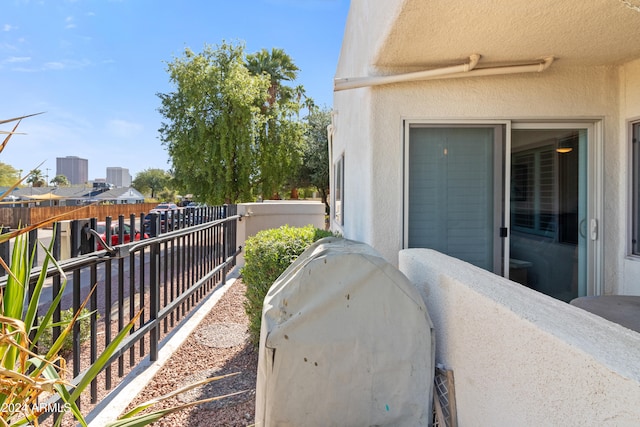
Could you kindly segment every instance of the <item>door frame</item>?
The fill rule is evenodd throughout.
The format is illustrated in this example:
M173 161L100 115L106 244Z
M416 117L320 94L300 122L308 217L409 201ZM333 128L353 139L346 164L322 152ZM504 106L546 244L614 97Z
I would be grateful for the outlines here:
M510 164L510 158L505 154L510 152L511 134L511 125L509 120L456 120L406 119L403 123L403 148L402 152L403 178L402 249L408 248L409 234L408 226L409 222L409 199L408 195L409 187L409 128L418 126L448 128L455 127L499 127L504 130L502 147L494 153L494 164L497 165L506 163ZM503 168L503 171L494 171L494 190L501 190L502 196L501 201L494 197L494 224L495 228L494 263L494 273L496 274L508 272L509 262L508 251L509 253L508 241L498 235L500 227L508 227L508 217L504 214L509 211L505 204L509 199L509 193L510 168Z
M439 127L503 126L505 131L502 163L504 167L502 188L504 200L502 212L502 226L508 229L507 237L502 239L502 275L508 278L509 270L509 242L511 231L510 217L511 165L511 137L512 129L549 129L572 128L587 130L587 235L587 295L600 295L603 291L603 129L602 118L586 119L568 119L562 120L555 119L512 119L494 120L472 119L403 119L401 162L403 169L402 192L403 196L402 229L402 248L406 249L408 244L409 162L409 131L412 126L421 125ZM594 240L590 235L593 227L596 235Z
M587 129L587 186L586 190L587 198L587 236L586 241L587 245L586 296L601 295L603 291L603 202L603 152L602 119L572 119L568 118L564 120L555 119L551 120L511 120L511 129L537 129L541 130L550 129ZM591 232L596 234L594 239Z

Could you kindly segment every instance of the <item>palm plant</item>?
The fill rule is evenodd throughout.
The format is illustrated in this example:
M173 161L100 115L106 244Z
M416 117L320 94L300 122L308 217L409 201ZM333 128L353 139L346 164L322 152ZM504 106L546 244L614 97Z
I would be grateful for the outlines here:
M269 97L267 101L270 108L280 98L284 95L285 98L290 98L293 94L289 87L282 91L281 83L283 80L288 81L292 81L296 79L298 74L299 68L294 64L292 59L283 49L273 48L270 52L265 49L246 57L246 67L253 75L268 74L270 79Z
M46 183L43 177L42 171L39 169L35 169L30 172L29 176L26 181L34 187L42 187L46 185Z
M75 401L90 382L100 371L110 356L132 327L133 322L126 326L91 367L77 385L73 387L66 379L65 363L58 353L65 339L71 331L80 311L71 320L45 354L38 354L36 343L46 328L59 325L52 325L51 320L66 287L66 279L64 273L51 254L53 240L48 248L43 247L46 255L39 275L31 294L27 291L33 265L34 253L29 253L26 233L36 228L45 226L59 220L62 216L57 216L35 225L28 226L0 236L0 242L15 238L10 265L0 257L0 265L9 274L6 284L0 291L0 424L5 425L26 425L34 422L48 407L36 403L42 398L51 394L59 396L65 408L71 411L81 424L86 425ZM49 264L53 264L63 279L60 291L54 298L41 323L37 325L37 311ZM0 121L0 124L17 121L12 131L2 133L7 135L0 147L0 152L4 149L23 118L27 116ZM0 201L28 176L22 178L0 197Z

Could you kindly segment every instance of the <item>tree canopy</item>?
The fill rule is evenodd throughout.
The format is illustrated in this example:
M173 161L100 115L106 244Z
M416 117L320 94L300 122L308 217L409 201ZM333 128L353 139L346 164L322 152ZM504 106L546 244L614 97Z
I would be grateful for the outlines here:
M29 176L26 180L26 182L32 185L32 187L44 187L46 184L42 171L39 169L35 169L31 171L30 170Z
M211 204L232 203L254 200L256 196L273 197L301 166L304 125L298 118L304 93L303 87L287 87L282 82L296 79L298 69L289 56L280 49L264 50L252 55L245 55L243 44L223 43L215 49L207 45L200 54L186 49L182 57L176 58L166 66L172 83L176 88L173 92L158 95L161 101L160 112L166 120L160 128L161 140L167 148L172 161L174 178L179 188L199 196L200 200Z
M0 162L0 186L11 186L15 184L20 178L19 171L10 165L2 162Z
M65 175L59 174L54 177L54 178L50 180L50 183L56 185L54 186L59 186L63 187L71 185L68 179Z
M323 202L329 208L328 202L329 184L329 160L327 127L331 124L331 110L327 108L311 107L307 120L308 124L305 135L306 139L306 143L303 154L303 165L300 175L300 180L305 186L310 185L316 188L320 194Z
M149 194L153 199L160 192L171 186L172 176L167 172L161 169L150 168L138 173L132 183L132 187L144 194Z

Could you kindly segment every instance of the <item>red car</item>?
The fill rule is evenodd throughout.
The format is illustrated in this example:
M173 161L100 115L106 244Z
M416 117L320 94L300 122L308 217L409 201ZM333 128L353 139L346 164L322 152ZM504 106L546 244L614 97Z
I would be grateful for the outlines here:
M121 243L129 243L131 239L130 231L131 229L129 225L125 223L124 226L124 241L122 242L119 241L119 227L117 223L111 223L111 240L110 245L113 246L117 245ZM97 225L96 230L106 242L106 222L98 222ZM141 233L139 231L135 230L134 240L140 240ZM105 249L101 243L97 238L96 240L97 246L97 250ZM150 238L145 232L144 238Z

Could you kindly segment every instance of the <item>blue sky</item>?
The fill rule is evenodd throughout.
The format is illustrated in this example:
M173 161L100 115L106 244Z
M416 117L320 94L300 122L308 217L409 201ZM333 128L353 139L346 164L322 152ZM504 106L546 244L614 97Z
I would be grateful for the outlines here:
M132 176L148 168L170 169L168 154L160 142L158 132L162 119L157 110L160 105L157 94L172 91L165 64L182 55L186 47L200 53L206 44L214 47L223 41L244 43L248 54L262 49L283 48L300 69L297 84L302 84L317 104L331 107L333 82L350 0L3 0L0 17L0 119L39 112L46 114L23 120L18 129L27 135L15 135L0 156L0 161L22 170L30 170L45 162L40 168L51 180L55 174L56 158L74 155L89 160L89 179L105 178L107 167L127 167ZM9 130L7 125L2 125L1 130Z

